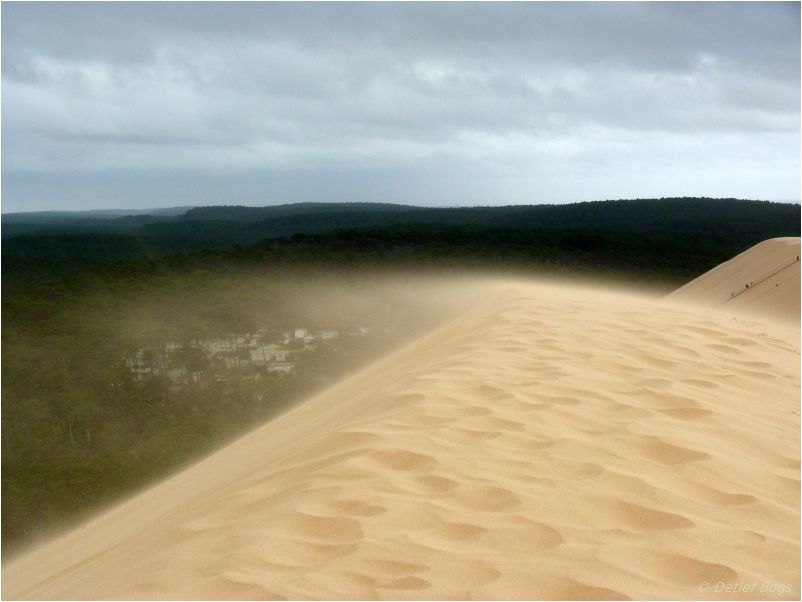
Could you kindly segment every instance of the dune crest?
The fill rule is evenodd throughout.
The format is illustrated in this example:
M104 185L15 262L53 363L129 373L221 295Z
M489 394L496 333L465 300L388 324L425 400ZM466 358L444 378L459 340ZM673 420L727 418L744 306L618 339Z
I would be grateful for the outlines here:
M491 304L472 311L253 432L201 462L78 529L3 567L3 593L5 598L243 598L460 599L799 598L799 341L784 329L626 295L567 286L511 285ZM717 583L730 588L755 583L749 593L716 592Z
M750 248L728 261L721 264L671 293L668 298L675 301L692 303L733 313L798 324L800 320L800 237L785 237L766 240Z

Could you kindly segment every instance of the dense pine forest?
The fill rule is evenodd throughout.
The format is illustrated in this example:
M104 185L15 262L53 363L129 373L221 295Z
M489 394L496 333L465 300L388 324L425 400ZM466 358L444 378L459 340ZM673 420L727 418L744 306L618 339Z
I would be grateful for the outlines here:
M123 215L113 212L99 216L96 212L8 214L3 216L3 284L10 286L44 275L72 273L116 261L152 261L166 256L230 250L236 247L281 248L281 259L308 261L311 244L338 251L337 260L346 259L351 251L369 261L388 256L431 260L434 264L444 260L470 263L495 259L522 263L528 269L531 263L568 262L579 267L588 263L641 274L648 278L684 279L709 268L767 237L799 233L799 205L727 199L702 199L682 198L498 207L432 208L365 203L345 204L310 203L264 207L227 206L155 211L149 214Z
M2 452L3 546L9 552L177 469L447 318L456 305L445 304L429 312L410 290L371 287L362 275L433 275L440 280L463 271L605 279L668 291L766 238L800 235L800 205L726 199L682 198L551 205L438 209L376 204L303 204L268 207L204 207L144 212L10 214L3 216Z

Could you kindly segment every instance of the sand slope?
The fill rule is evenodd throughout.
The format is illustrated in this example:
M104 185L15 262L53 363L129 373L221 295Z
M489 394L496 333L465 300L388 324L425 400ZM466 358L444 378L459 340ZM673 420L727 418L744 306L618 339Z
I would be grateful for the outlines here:
M668 296L675 301L684 301L721 309L728 312L800 323L800 237L787 237L766 240L752 247L730 260L705 273Z
M193 467L71 533L3 567L4 598L558 598L800 598L799 338L795 330L589 289L521 285L507 287L495 303L473 311L255 431ZM748 593L715 592L718 583L731 588L756 588Z

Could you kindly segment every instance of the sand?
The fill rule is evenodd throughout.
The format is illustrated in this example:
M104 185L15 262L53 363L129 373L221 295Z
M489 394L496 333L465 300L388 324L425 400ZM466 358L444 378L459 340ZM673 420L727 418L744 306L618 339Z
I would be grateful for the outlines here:
M9 599L209 599L455 599L800 599L800 388L798 327L745 319L657 300L574 286L503 284L495 301L475 309L292 410L190 468L69 533L3 566L3 597Z
M799 291L800 287L800 237L786 237L766 240L752 247L735 257L693 280L670 295L672 300L705 306L738 315L745 315L770 320L800 323Z

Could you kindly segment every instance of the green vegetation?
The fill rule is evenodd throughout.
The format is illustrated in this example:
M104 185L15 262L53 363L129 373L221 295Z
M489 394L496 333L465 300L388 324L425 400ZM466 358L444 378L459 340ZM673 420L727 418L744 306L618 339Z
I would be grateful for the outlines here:
M49 274L83 270L87 267L119 260L151 260L165 256L256 245L268 239L287 238L297 234L317 235L335 232L372 229L381 237L407 236L418 228L424 238L437 231L442 246L448 246L452 255L461 256L463 251L449 246L456 241L472 254L472 245L458 241L465 233L482 237L488 246L499 246L503 255L508 244L529 246L532 256L562 254L566 246L595 251L585 257L598 259L597 250L620 265L639 262L631 253L644 250L683 277L727 259L735 253L771 236L799 234L800 205L727 199L705 199L679 198L549 205L436 209L397 205L309 203L260 208L231 206L195 208L177 216L175 211L155 212L149 215L93 217L93 213L64 216L44 214L14 214L3 217L3 284L8 286ZM663 251L674 254L671 259L661 260Z
M3 543L5 552L175 470L445 318L454 305L427 312L423 302L396 289L373 289L358 276L367 272L447 274L452 269L612 278L671 289L766 238L799 235L799 205L708 199L667 199L551 206L453 209L423 209L403 206L303 204L271 208L218 207L145 215L3 217L2 446ZM198 381L179 385L160 374L137 380L125 360L140 350L262 331L272 336L297 327L347 332L366 326L371 336L342 337L299 355L293 376L278 376L247 369L215 380L203 357L186 354L203 375Z

